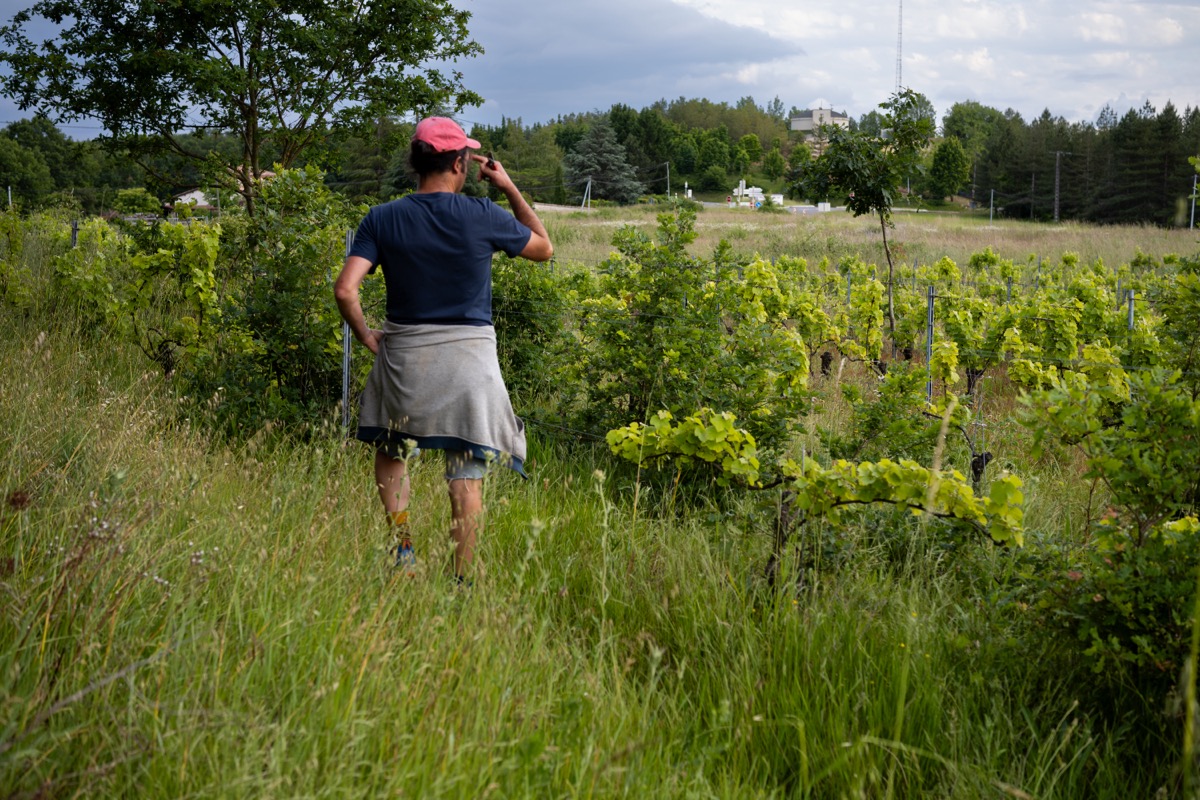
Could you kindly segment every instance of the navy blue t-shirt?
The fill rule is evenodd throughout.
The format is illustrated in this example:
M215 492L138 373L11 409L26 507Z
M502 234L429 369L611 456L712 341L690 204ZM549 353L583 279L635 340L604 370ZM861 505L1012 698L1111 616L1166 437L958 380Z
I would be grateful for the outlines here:
M530 241L531 230L488 199L440 192L411 194L397 200L371 208L358 227L350 255L364 258L383 269L387 293L387 319L398 324L447 324L491 326L491 262L494 252L501 251L512 257L518 255Z

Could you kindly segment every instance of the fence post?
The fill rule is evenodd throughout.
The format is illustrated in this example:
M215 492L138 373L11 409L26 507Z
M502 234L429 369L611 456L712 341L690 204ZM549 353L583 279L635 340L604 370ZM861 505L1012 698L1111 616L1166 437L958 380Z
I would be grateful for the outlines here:
M71 247L73 248L77 247L78 241L79 221L76 219L71 221Z
M349 403L350 395L351 343L351 333L349 323L343 321L342 333L343 337L343 351L342 400L343 406L342 423L344 431L348 431L350 423L350 407ZM354 230L347 229L345 239L345 253L348 258L352 248L354 239Z
M1127 324L1130 331L1134 330L1135 316L1135 291L1131 289L1127 292L1128 315L1128 319Z
M1012 292L1012 278L1013 277L1009 276L1006 281L1007 285L1007 291L1006 304L1011 304Z
M932 350L934 330L934 287L932 284L928 287L927 300L927 333L926 356L927 380L927 403L932 403L933 381L931 365L932 357Z
M846 280L846 303L847 307L850 307L852 300L852 274L847 273Z
M1035 292L1040 291L1040 276L1042 265L1042 256L1039 256L1038 259L1037 272L1035 278L1035 284L1034 288Z

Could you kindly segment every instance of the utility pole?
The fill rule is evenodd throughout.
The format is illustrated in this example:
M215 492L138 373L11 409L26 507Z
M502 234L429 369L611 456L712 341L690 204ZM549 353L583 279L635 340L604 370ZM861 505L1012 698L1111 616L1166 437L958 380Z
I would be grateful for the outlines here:
M989 225L991 225L993 221L994 217L994 195L995 191L994 188L990 190L989 215Z
M1055 151L1056 156L1055 175L1054 202L1054 221L1058 224L1060 217L1060 168L1062 155L1072 155L1074 154L1066 151Z
M1192 203L1190 224L1188 229L1195 229L1195 223L1196 202L1197 188L1197 175L1193 175L1193 192L1191 197Z

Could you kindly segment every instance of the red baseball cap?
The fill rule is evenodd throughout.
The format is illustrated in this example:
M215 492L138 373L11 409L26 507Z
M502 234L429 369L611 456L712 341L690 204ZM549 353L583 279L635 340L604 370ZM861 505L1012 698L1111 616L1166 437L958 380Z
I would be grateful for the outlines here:
M460 126L451 119L444 117L429 117L419 122L412 137L412 141L422 141L433 147L436 152L448 152L461 150L465 148L479 149L482 145L477 141L468 137Z

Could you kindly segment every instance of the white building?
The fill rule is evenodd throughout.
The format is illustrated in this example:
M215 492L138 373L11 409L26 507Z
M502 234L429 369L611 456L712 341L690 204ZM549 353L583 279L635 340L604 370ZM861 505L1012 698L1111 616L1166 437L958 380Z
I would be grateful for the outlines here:
M804 141L810 144L814 155L819 155L825 142L825 138L820 132L823 127L834 126L846 129L850 124L850 117L844 112L839 112L824 108L804 110L797 115L790 118L790 130L801 133Z
M192 205L194 211L210 211L215 210L214 200L210 198L203 190L195 189L190 191L178 194L173 197L170 206L173 209L182 205Z

